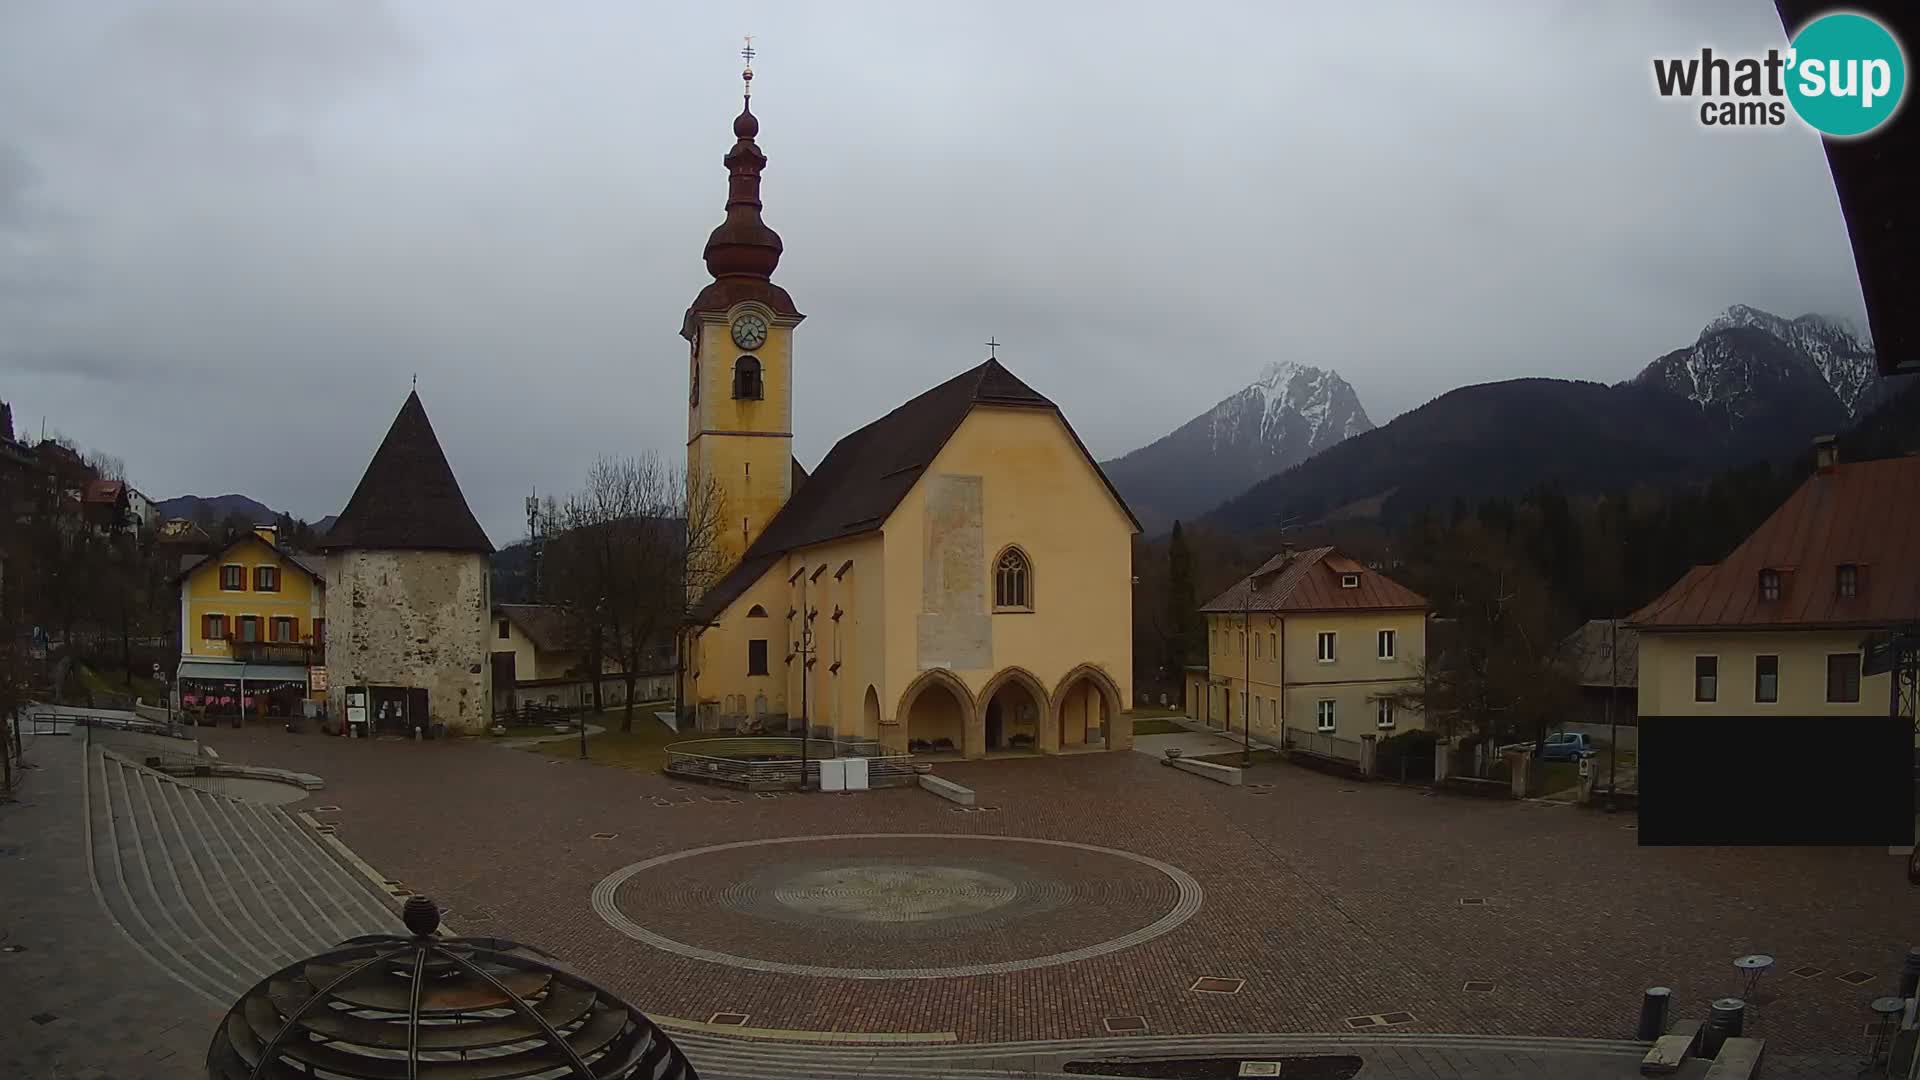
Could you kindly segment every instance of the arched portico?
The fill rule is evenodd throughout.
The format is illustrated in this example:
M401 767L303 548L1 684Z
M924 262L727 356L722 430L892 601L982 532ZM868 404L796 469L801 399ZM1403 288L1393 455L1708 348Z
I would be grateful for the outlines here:
M919 743L921 752L943 752L960 749L968 758L981 756L985 749L978 741L977 725L969 721L978 714L974 696L959 678L946 669L929 669L913 680L902 694L896 713L904 730L904 748L912 752Z
M999 672L986 683L978 697L978 713L976 720L980 734L979 742L986 754L1001 750L1038 750L1049 753L1058 752L1057 727L1046 722L1050 716L1049 697L1043 684L1025 668L1009 667Z
M1052 721L1058 746L1072 747L1085 744L1104 732L1104 744L1108 750L1131 750L1133 743L1131 724L1122 723L1123 702L1117 685L1102 668L1089 664L1082 664L1068 672L1059 682L1052 696Z

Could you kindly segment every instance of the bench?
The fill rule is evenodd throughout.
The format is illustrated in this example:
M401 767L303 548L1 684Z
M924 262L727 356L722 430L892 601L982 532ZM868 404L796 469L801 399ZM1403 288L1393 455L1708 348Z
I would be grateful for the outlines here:
M1214 781L1232 786L1242 785L1242 770L1238 768L1209 762L1180 758L1168 760L1168 764L1177 769L1198 775Z
M1765 1040L1740 1037L1730 1037L1725 1041L1703 1080L1748 1080L1758 1074Z
M1643 1075L1663 1075L1678 1071L1697 1046L1702 1023L1697 1020L1682 1020L1672 1025L1667 1034L1657 1039L1642 1061L1640 1070Z
M919 785L924 789L940 797L964 806L972 806L975 802L975 796L972 789L930 774L920 774L918 778Z

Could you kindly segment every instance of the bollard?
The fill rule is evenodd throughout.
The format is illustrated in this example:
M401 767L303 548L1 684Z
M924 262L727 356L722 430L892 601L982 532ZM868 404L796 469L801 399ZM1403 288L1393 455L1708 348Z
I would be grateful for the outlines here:
M1663 986L1646 989L1643 999L1637 1035L1639 1040L1651 1042L1658 1039L1665 1033L1670 1003L1671 989Z
M1701 1056L1710 1059L1717 1055L1725 1040L1742 1035L1745 1004L1741 999L1728 997L1716 1000L1712 1003L1708 1020L1702 1032Z
M1916 996L1916 991L1920 989L1920 947L1909 948L1899 983L1899 996L1905 998Z

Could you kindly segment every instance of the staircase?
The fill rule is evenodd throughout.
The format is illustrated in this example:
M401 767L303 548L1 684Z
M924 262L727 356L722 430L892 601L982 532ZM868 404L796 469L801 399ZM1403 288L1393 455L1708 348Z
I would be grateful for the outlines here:
M345 869L308 830L280 808L246 802L203 791L93 745L85 757L89 857L95 892L134 945L170 974L224 1009L271 972L358 935L404 932L396 914L372 887Z

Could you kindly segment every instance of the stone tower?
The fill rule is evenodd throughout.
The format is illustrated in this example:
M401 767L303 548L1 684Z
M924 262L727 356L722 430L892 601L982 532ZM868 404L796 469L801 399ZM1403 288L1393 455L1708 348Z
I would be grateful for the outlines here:
M690 492L710 482L723 501L718 539L724 566L733 566L791 496L798 471L792 457L792 331L804 319L785 290L770 280L782 254L781 238L761 219L760 178L767 161L754 140L760 124L750 110L750 94L732 127L737 140L723 160L730 176L725 220L711 233L703 255L712 279L685 313L681 334L690 345L687 462ZM752 71L742 73L750 91Z
M424 706L429 720L455 733L481 734L490 724L489 640L491 544L470 510L415 392L407 398L348 503L319 546L326 554L326 654L329 714L337 720L345 720L348 689L365 687L371 694L370 711L389 705L412 722Z

